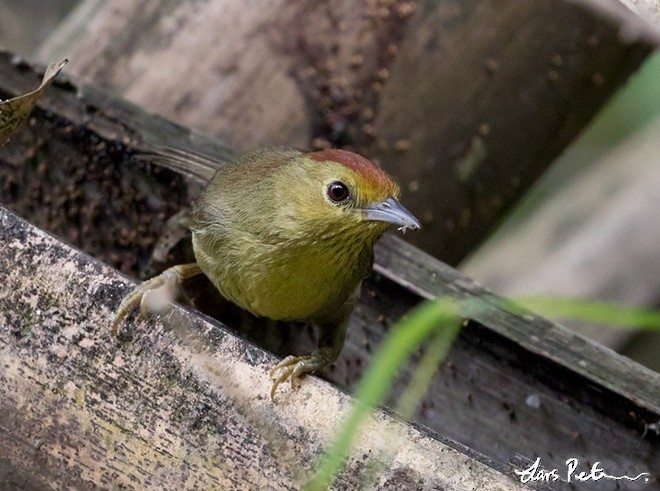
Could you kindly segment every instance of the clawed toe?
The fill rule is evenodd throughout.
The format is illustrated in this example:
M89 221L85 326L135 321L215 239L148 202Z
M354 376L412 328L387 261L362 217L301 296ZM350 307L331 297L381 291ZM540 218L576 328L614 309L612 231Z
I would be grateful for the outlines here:
M117 336L119 326L122 320L129 314L133 307L139 303L141 314L145 316L150 313L163 311L169 306L176 296L179 286L183 280L202 273L202 271L196 263L173 266L161 274L145 282L138 286L125 296L116 310L112 326L112 332L113 336Z
M112 332L113 336L117 336L119 326L124 318L129 314L135 305L140 304L140 309L142 314L145 315L147 309L144 302L145 296L148 293L152 290L162 286L163 282L159 276L138 286L125 296L115 312L112 328Z
M314 372L318 367L311 355L301 356L295 356L289 355L269 371L269 376L273 381L273 385L271 389L271 400L274 400L275 395L277 388L280 384L289 380L291 383L292 389L296 390L300 384L300 378L306 374ZM277 375L278 370L281 374Z

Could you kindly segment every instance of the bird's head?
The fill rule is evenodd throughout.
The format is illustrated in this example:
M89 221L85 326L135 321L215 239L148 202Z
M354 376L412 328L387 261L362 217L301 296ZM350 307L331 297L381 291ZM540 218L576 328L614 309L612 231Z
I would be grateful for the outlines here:
M285 172L278 177L282 180L278 188L287 184L283 181L289 181L288 205L283 208L284 214L300 224L301 219L305 226L300 230L304 233L316 232L324 235L345 236L347 239L354 235L377 238L392 224L403 230L420 228L420 222L399 203L399 188L389 175L374 163L359 155L345 150L329 149L321 151L302 153L290 160Z

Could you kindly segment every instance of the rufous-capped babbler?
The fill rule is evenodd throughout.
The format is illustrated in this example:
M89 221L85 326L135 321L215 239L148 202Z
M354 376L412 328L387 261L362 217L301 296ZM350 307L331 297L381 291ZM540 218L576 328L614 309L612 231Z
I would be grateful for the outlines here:
M318 348L308 355L286 357L270 371L273 397L279 384L288 379L295 388L301 376L315 371L333 362L340 352L351 312L358 297L362 280L372 272L373 246L391 223L403 230L420 228L419 221L399 203L399 188L389 175L368 159L346 150L332 149L310 152L284 148L268 148L244 155L219 169L194 204L189 223L196 263L175 266L139 286L125 297L116 312L113 333L134 304L142 300L145 293L170 281L178 282L203 272L223 296L254 315L284 321L301 320L310 321L322 329Z

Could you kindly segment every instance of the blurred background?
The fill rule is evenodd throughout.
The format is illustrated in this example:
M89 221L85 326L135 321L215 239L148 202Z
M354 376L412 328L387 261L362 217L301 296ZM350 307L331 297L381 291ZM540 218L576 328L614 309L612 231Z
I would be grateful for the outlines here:
M442 2L420 1L368 1L360 6L340 0L330 9L325 1L271 2L256 8L237 2L51 0L0 0L0 48L42 63L71 58L65 72L202 132L222 139L237 152L275 143L318 149L330 146L351 148L379 161L402 185L405 204L424 222L424 233L406 238L502 295L557 295L618 302L660 309L660 57L653 52L660 35L655 24L660 8L657 2L637 2L636 11L599 12L595 2L525 1ZM572 323L563 324L660 371L660 335Z

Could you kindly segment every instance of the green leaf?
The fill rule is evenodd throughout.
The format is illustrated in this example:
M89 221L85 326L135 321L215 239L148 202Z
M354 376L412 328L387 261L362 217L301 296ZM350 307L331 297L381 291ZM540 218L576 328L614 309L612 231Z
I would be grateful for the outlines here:
M456 304L448 299L440 299L433 301L425 302L411 312L408 317L395 325L356 389L354 404L338 435L321 461L313 478L305 487L309 490L326 490L343 465L360 425L376 406L383 403L399 370L415 351L434 333L433 348L438 350L423 365L437 365L445 355L461 327L460 317L458 316ZM406 411L414 407L413 399L420 400L433 372L428 368L420 375L415 377L410 392L411 401L406 402Z
M577 320L601 324L613 327L632 329L660 330L660 312L617 304L568 298L548 297L518 297L512 300L507 306L518 311L523 307L535 313L545 317Z

